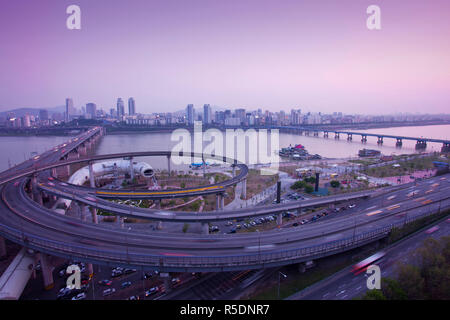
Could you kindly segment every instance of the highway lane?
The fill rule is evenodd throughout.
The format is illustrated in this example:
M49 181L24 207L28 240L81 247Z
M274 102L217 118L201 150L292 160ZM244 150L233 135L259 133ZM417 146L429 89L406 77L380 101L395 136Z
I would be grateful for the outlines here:
M33 224L16 221L16 227L32 234L42 234L45 227L45 237L56 242L78 245L85 248L90 247L91 250L111 251L115 254L128 252L129 255L140 254L177 256L189 255L196 256L255 255L258 251L263 252L286 250L326 242L331 235L336 235L340 238L348 237L354 232L352 215L339 221L333 221L313 223L308 226L265 232L263 236L256 234L193 236L178 234L151 233L145 234L130 232L121 229L113 230L97 225L83 223L72 218L56 215L43 208L39 211L33 210L26 206L26 194L21 192L24 198L19 200L14 196L8 199L8 194L18 193L12 186L7 186L5 195L8 203L25 214L28 219L35 219ZM374 228L373 222L365 226L358 226L357 233ZM428 205L422 205L417 210L412 210L410 214L421 213ZM13 214L6 217L10 223L15 219ZM385 220L384 216L379 216L376 221ZM442 194L436 193L436 197L441 198ZM389 214L392 220L395 211ZM448 189L443 189L444 194L448 193ZM343 231L343 227L348 229Z
M161 262L161 257L165 263L191 263L196 261L200 264L210 263L215 264L214 259L229 263L257 263L265 253L278 255L277 259L283 260L284 256L280 252L313 246L350 237L397 220L394 215L404 209L410 209L408 214L410 218L421 213L432 205L410 201L390 210L387 206L378 213L373 215L361 214L361 221L356 221L352 213L334 220L317 222L297 228L287 229L279 229L262 233L227 235L193 235L137 232L133 230L114 229L82 222L69 217L58 215L32 201L21 187L8 183L2 190L2 195L0 223L17 229L30 235L29 246L48 250L56 255L73 255L86 260L93 259L97 262L111 264L118 260L137 265L145 264L154 267ZM443 185L432 193L426 195L431 198L422 201L434 201L449 195L445 180L441 180ZM397 188L391 188L391 194L397 193L399 198L407 196L413 186L404 186ZM40 160L45 164L56 160L60 155L56 151ZM384 192L376 191L373 197L366 200L369 204L373 202L374 207ZM41 239L39 245L31 237L37 234ZM423 187L421 181L418 192L424 192L428 186ZM205 260L191 259L197 257L210 257ZM275 208L269 208L269 214ZM443 206L448 206L447 199ZM280 210L279 204L275 210ZM287 260L281 263L291 262Z
M325 280L312 288L308 288L288 298L290 300L349 300L354 298L363 296L368 291L366 283L367 277L364 272L358 275L351 274L351 267L348 267ZM402 262L407 263L411 261L411 255L413 251L420 247L426 238L430 238L438 239L443 236L448 236L450 233L450 219L447 218L435 225L439 226L439 230L429 234L427 232L432 226L428 227L412 236L396 244L385 250L386 254L377 264L380 268L382 277L395 278L396 274L396 267L398 262Z

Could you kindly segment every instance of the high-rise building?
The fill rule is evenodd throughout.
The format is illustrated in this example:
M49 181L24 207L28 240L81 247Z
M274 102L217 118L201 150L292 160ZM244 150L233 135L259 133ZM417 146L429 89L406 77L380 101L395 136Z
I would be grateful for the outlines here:
M128 105L129 115L135 115L135 102L134 98L130 97L128 100Z
M124 115L124 103L122 99L123 98L118 98L117 103L117 118L120 120Z
M186 110L186 115L187 123L191 125L192 124L194 124L195 114L194 105L192 104L188 104Z
M236 109L235 112L236 118L238 118L240 123L241 124L245 122L246 115L244 114L246 114L245 109Z
M42 121L47 121L49 119L48 112L46 109L41 109L39 112L39 119Z
M70 120L70 116L74 114L75 112L75 110L73 104L73 99L71 98L66 98L65 113L65 122L69 122Z
M203 119L203 123L208 124L210 124L212 121L211 117L212 115L211 108L209 104L205 104L204 106Z
M87 103L86 106L86 112L90 119L96 119L97 112L96 108L96 104L94 103Z

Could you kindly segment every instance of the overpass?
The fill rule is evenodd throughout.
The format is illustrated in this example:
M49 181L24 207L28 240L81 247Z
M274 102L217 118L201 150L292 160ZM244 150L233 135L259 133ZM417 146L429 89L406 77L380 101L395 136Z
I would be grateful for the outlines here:
M177 213L161 210L144 212L156 220L179 221L198 221L202 222L281 213L280 211L360 198L365 199L362 203L372 207L378 205L378 210L370 212L357 208L349 210L347 214L293 228L284 228L260 232L236 234L193 235L128 229L107 225L86 222L72 217L56 214L39 202L34 201L26 189L27 181L35 179L44 179L55 166L67 166L68 161L80 162L85 159L59 160L81 145L80 138L64 145L64 153L59 148L1 174L0 233L3 237L41 254L41 260L46 261L46 254L110 266L131 266L146 270L157 269L161 271L221 271L271 267L302 262L345 251L383 238L394 228L450 207L449 190L449 174L432 182L440 188L432 187L426 179L415 186L411 184L364 193L342 195L342 197L304 204L300 201L296 203L229 211L220 210L208 213ZM88 189L74 188L72 197L69 192L63 195L86 205L99 208L105 200ZM127 208L127 213L122 206L111 207L117 213L134 215L142 212L133 208ZM101 131L90 131L81 141L86 141ZM414 200L409 197L411 190L423 197ZM47 185L41 182L41 190L52 192ZM49 270L44 268L42 273L49 277ZM58 187L53 192L66 192ZM89 192L96 197L89 200ZM388 199L393 196L397 197L394 201Z

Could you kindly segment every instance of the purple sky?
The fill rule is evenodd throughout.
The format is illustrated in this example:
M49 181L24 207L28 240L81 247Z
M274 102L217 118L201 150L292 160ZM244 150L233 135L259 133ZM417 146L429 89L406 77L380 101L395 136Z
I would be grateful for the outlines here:
M180 110L192 102L197 109L205 103L229 108L242 107L249 109L288 110L294 107L313 112L380 113L405 112L448 112L450 104L450 0L306 0L121 0L2 0L0 11L0 111L18 107L50 107L64 104L65 97L72 97L77 107L93 101L106 110L114 106L118 97L135 97L137 112L163 112ZM369 31L366 27L366 9L371 3L381 6L382 31ZM80 5L82 13L82 30L67 30L65 8L71 4Z

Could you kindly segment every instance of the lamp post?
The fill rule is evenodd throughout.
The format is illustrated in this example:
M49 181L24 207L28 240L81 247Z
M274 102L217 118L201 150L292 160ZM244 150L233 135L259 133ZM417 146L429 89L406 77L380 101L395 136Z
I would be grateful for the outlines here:
M283 273L279 271L278 274L279 278L278 276L278 299L280 299L280 284L281 276L285 277L283 278L288 278L286 277L288 276Z

